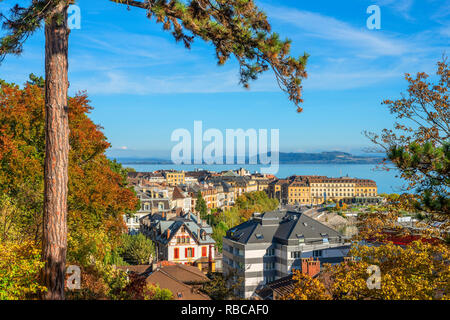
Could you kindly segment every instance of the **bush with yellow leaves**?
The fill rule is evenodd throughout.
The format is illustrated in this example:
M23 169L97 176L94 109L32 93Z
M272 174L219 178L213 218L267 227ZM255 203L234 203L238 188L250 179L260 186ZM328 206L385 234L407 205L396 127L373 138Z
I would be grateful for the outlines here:
M32 241L25 241L21 243L13 242L0 242L0 300L14 300L31 299L37 297L39 293L47 289L39 284L39 273L43 265L40 258L40 251Z

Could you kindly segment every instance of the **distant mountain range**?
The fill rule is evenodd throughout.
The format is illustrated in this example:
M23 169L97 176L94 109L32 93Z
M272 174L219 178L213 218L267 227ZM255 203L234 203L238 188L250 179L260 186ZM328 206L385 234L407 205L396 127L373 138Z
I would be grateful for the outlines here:
M383 157L375 156L356 156L349 153L337 151L328 151L330 152L312 153L287 153L279 152L279 160L280 164L379 164L383 159ZM115 159L123 164L164 164L166 165L174 163L171 160L155 158L144 158L120 157ZM246 162L248 165L249 161L247 156ZM225 157L223 163L226 163ZM237 164L236 158L234 162Z

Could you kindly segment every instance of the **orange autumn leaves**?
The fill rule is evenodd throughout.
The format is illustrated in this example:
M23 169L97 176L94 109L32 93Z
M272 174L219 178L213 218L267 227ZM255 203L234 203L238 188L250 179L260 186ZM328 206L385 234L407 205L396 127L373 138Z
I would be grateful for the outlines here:
M119 237L124 228L122 214L132 212L138 204L138 200L131 188L127 187L123 169L109 161L104 153L110 146L100 128L89 119L88 114L91 109L88 98L84 93L69 98L69 117L70 135L68 217L69 237L69 259L73 260L92 255L98 259L103 259L119 242ZM38 218L28 219L23 226L26 238L32 238L40 242L40 230L42 203L44 146L45 140L44 125L44 90L36 85L28 84L21 88L19 86L2 83L0 91L0 170L0 192L7 194L14 199L17 205L26 211L33 210ZM105 249L94 252L78 247L74 244L86 245L90 238L103 239L95 243L107 241L109 245Z

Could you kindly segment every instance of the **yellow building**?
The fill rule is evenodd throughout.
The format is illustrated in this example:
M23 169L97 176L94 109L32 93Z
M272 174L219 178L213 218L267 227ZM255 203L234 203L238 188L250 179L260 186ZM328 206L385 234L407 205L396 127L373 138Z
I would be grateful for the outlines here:
M355 196L358 197L375 197L378 195L377 190L377 186L375 182L371 180L357 179L357 181L355 184Z
M294 181L287 185L287 203L292 205L296 204L297 205L301 204L305 205L311 203L311 189L308 184L304 181Z
M286 193L287 189L286 186L289 185L289 180L281 179L282 180L278 180L270 182L268 188L268 193L269 197L277 199L281 202L281 201L287 197Z
M359 179L346 177L336 178L331 178L324 176L294 176L286 180L280 180L270 183L268 191L270 197L280 199L284 204L299 205L305 205L309 204L314 205L326 203L327 201L350 203L356 202L360 203L369 202L375 202L377 195L377 186L375 181L364 179Z
M185 174L184 172L170 171L165 171L164 174L165 178L168 185L173 186L181 184L185 184Z

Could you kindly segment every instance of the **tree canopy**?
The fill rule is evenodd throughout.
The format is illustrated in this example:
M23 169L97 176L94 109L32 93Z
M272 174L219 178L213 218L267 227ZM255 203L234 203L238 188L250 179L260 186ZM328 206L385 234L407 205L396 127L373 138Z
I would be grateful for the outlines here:
M394 100L388 99L382 102L397 119L393 129L384 129L381 134L366 132L367 136L387 154L386 160L391 161L400 172L402 177L408 182L408 189L415 189L421 197L417 203L418 206L432 213L450 215L450 202L449 198L450 182L450 106L449 102L450 74L447 58L445 56L437 64L436 76L430 81L430 76L421 71L414 77L406 73L405 78L408 83L408 89L406 94L402 94L401 98Z
M300 105L303 101L302 96L302 80L308 76L305 69L309 54L304 54L298 58L290 56L291 43L289 39L281 40L279 34L273 32L267 18L266 14L257 7L253 0L150 0L142 1L122 0L108 0L113 2L144 9L148 18L162 24L164 30L170 31L176 41L184 44L186 48L190 48L195 39L199 38L206 42L210 43L214 46L217 60L219 65L223 65L232 56L238 61L240 70L240 77L239 82L248 89L250 81L257 79L260 74L271 69L281 90L287 93L289 98L297 107L298 112L302 111ZM68 3L68 0L37 0L27 7L23 7L18 4L13 7L9 15L1 14L0 17L3 21L3 26L8 32L0 41L0 61L8 54L21 54L23 50L23 44L29 36L39 29L42 23L49 15L52 9L60 3Z
M106 157L105 152L109 144L98 126L89 119L88 114L91 109L87 95L81 94L69 98L70 135L69 188L68 206L69 246L69 260L84 264L92 258L101 260L107 259L112 250L121 243L120 236L125 229L122 214L134 212L138 205L138 200L133 190L127 186L126 171ZM43 89L37 85L28 83L22 88L17 85L3 83L0 88L0 193L9 198L1 200L4 220L10 221L11 227L2 233L2 238L17 241L32 240L39 244L41 240L42 224L43 189L44 129L44 100Z

